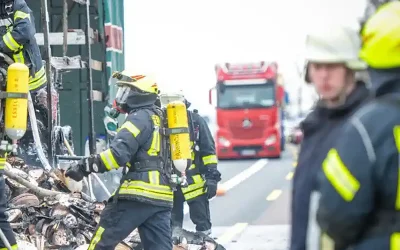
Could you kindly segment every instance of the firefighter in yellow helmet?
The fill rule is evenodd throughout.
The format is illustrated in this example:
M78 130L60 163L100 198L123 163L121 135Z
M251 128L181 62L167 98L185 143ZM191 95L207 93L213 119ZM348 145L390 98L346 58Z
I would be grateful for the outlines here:
M363 42L360 56L369 66L372 96L370 101L357 111L344 126L338 141L329 151L322 165L322 171L319 176L320 199L316 218L321 230L325 234L322 242L330 245L330 249L341 249L364 250L370 249L389 250L400 249L400 100L400 1L383 4L365 23L361 32Z
M120 186L113 195L102 214L98 227L90 243L89 250L107 250L114 249L116 245L128 236L134 229L138 228L144 250L172 250L172 243L170 223L171 211L173 203L173 192L169 184L169 170L165 163L168 158L165 153L165 138L162 134L163 128L163 113L155 104L159 92L156 82L148 76L130 74L126 72L121 73L114 73L113 77L118 79L117 83L119 87L115 98L114 107L121 113L128 114L124 124L119 129L108 149L96 155L91 156L68 169L65 175L77 181L81 180L92 172L101 173L122 167L124 173Z

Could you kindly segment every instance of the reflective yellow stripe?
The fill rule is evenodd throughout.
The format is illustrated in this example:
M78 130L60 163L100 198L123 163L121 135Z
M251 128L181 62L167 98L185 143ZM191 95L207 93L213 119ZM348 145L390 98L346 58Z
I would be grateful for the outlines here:
M126 195L134 195L141 196L157 200L162 200L172 202L173 200L173 193L170 187L166 185L162 185L151 183L147 183L143 181L125 181L121 186L120 191L119 189L119 194ZM149 181L156 181L154 180L158 175L158 180L155 182L159 182L159 171L150 171L153 172L158 172L155 174L151 174L152 176L149 175Z
M99 228L97 229L95 234L90 243L88 250L94 250L96 246L100 241L105 230L103 227L99 226Z
M23 52L21 50L20 52L13 54L13 58L15 62L23 63L24 65L25 61L23 56Z
M334 241L326 234L324 232L321 236L321 238L320 245L321 243L320 249L325 250L333 250L335 249L335 245Z
M11 249L14 250L18 250L18 246L19 245L15 244L11 246ZM8 248L4 247L6 248L0 248L0 250L8 250Z
M18 10L18 12L17 10L14 14L14 22L18 19L23 19L28 18L30 21L30 14L28 13L23 12Z
M46 83L47 80L46 75L44 68L44 66L42 66L42 68L38 71L36 72L34 77L30 77L29 84L29 90L31 91L37 89L42 86L42 85Z
M160 183L159 184L160 175L158 171L149 171L148 173L149 179L149 183L152 184L157 185L157 187Z
M400 233L393 233L390 238L390 250L399 250L400 248Z
M397 172L398 177L397 191L397 195L395 205L396 210L400 210L400 126L395 126L393 129L394 138L395 142L398 152L399 155L398 160L398 174Z
M215 164L219 163L218 162L217 156L215 155L207 155L209 156L205 156L202 158L204 165Z
M0 158L0 170L4 170L6 161L6 158Z
M22 48L22 47L18 42L17 44L16 40L12 37L11 32L8 32L2 37L5 44L10 50L15 52L16 51Z
M354 197L360 187L360 183L351 173L345 165L341 159L336 149L331 149L328 154L322 165L323 171L325 175L332 185L345 201L351 201Z
M118 169L119 167L119 166L112 153L110 149L108 149L100 153L100 157L103 163L107 169L107 170Z
M193 182L193 184L191 184L186 187L182 187L182 191L186 200L186 201L197 197L205 193L206 192L204 189L205 182L203 178L202 178L200 174L198 174L192 176Z
M154 127L153 135L151 145L147 152L149 156L156 156L159 154L160 150L160 143L161 145L159 129L160 123L160 117L156 115L152 115L151 117L153 121Z
M140 133L140 131L132 122L128 121L124 123L118 130L119 131L123 129L127 129L134 137L137 137Z

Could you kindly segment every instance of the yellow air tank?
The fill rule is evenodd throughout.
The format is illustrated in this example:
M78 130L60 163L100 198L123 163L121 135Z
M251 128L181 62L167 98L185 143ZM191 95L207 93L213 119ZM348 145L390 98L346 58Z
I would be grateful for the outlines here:
M14 63L8 67L8 71L6 88L7 96L5 106L5 131L8 137L13 140L17 140L23 137L26 131L27 127L27 118L28 102L27 95L29 91L29 68L25 64L19 63Z
M171 154L172 160L176 169L183 174L188 166L188 163L191 159L190 134L189 135L188 120L186 106L183 101L175 101L169 103L166 108L168 124L168 128L172 130L172 134L170 136L170 140ZM186 131L182 130L186 127Z

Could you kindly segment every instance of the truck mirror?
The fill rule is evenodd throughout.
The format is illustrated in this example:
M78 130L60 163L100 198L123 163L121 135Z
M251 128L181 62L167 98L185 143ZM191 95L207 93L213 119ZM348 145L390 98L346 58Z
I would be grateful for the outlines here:
M210 89L209 92L209 104L213 106L216 106L216 99L217 97L216 92L216 88L214 87Z

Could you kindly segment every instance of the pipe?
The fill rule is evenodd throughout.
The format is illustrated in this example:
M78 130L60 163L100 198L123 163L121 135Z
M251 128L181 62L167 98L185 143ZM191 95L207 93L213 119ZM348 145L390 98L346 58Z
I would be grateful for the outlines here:
M42 146L39 134L37 125L37 121L33 104L32 98L30 93L28 93L28 112L30 120L34 141L39 159L43 165L44 169L49 172L53 169L52 168L48 161L48 160L45 155ZM49 147L53 146L50 143Z

